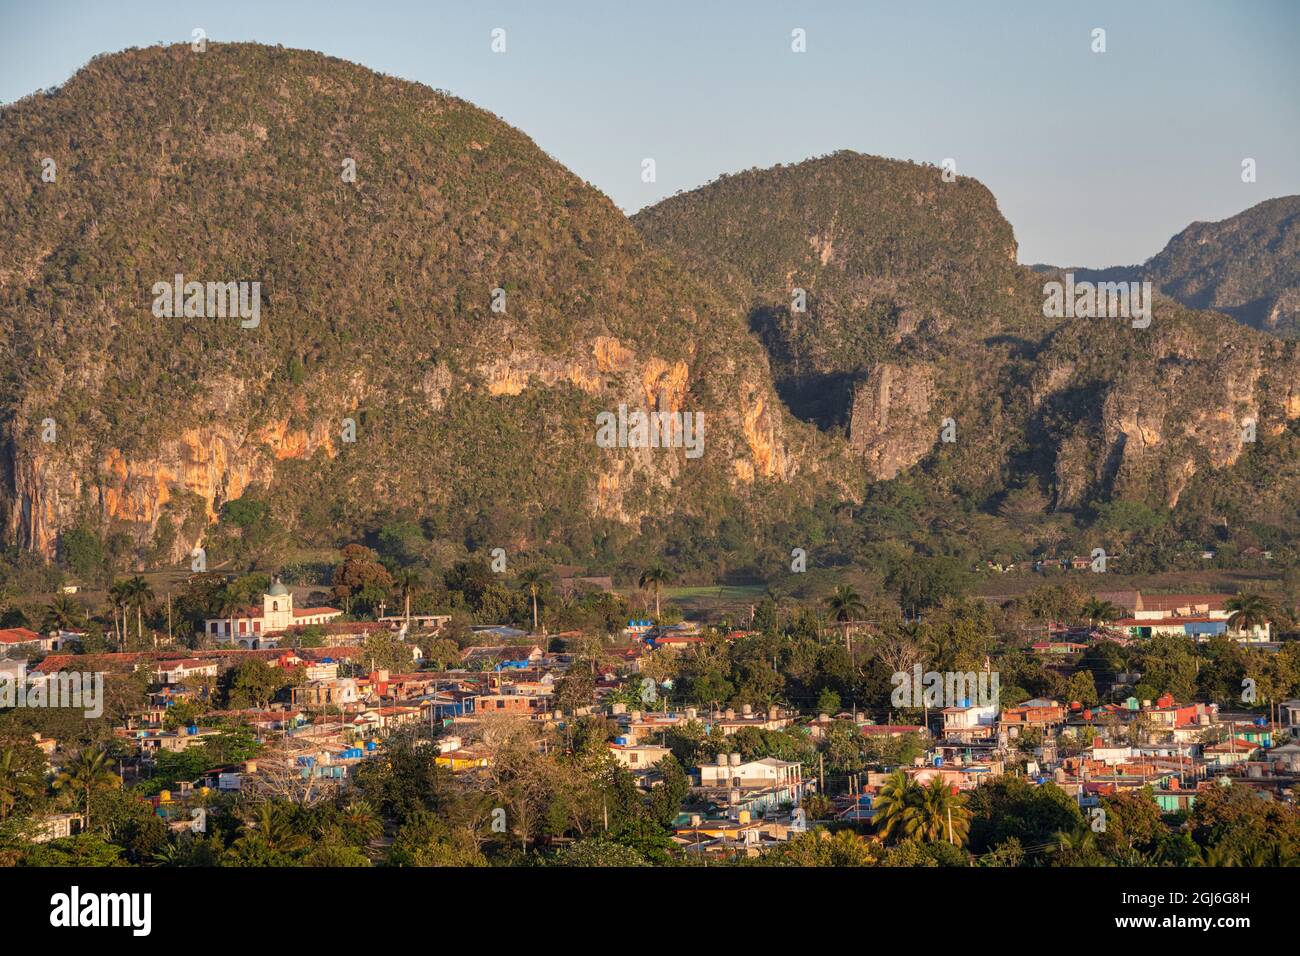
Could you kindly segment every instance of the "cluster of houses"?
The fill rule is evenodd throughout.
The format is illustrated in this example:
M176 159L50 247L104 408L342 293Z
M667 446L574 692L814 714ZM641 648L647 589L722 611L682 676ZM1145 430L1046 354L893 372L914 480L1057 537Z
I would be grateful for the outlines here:
M1249 786L1266 799L1288 800L1300 777L1300 743L1274 744L1279 736L1300 737L1300 699L1280 703L1276 723L1257 715L1224 713L1214 704L1180 703L1167 694L1154 701L1128 701L1091 708L1049 700L1031 700L1003 711L993 706L950 707L942 710L943 729L920 766L907 770L922 783L937 775L960 790L976 787L981 779L1004 772L1013 749L1028 758L1023 771L1036 782L1054 782L1086 807L1117 791L1151 787L1158 805L1167 812L1193 807L1198 790L1228 782Z
M1253 644L1268 644L1274 640L1270 621L1242 629L1233 629L1229 623L1230 613L1226 608L1226 596L1218 594L1143 595L1139 590L1098 592L1098 600L1110 602L1124 612L1124 616L1105 622L1113 629L1121 629L1129 638L1148 638L1158 636L1185 636L1201 641L1222 635Z
M1095 592L1096 599L1111 604L1121 612L1117 617L1084 625L1049 623L1046 628L1046 639L1033 644L1032 649L1036 654L1065 655L1085 652L1090 642L1103 639L1125 644L1157 637L1186 637L1202 643L1220 635L1265 650L1277 651L1281 647L1271 621L1244 627L1235 627L1230 623L1231 613L1226 606L1229 597L1221 594L1191 594L1151 595L1135 590ZM995 602L1009 600L1005 595L987 598Z
M1228 781L1253 788L1265 799L1289 800L1300 780L1300 744L1280 740L1300 738L1300 700L1277 706L1273 720L1165 697L1092 707L1040 698L1011 707L966 702L929 713L925 724L878 724L857 713L805 715L774 705L769 707L659 709L638 670L646 655L658 647L688 648L706 639L695 624L663 626L632 618L624 630L632 645L611 653L607 671L592 674L594 702L573 712L558 709L555 692L575 660L524 631L499 626L475 628L477 640L451 669L423 670L419 647L411 641L411 667L393 672L365 661L364 638L380 628L410 639L409 628L436 630L447 618L391 618L369 623L340 623L332 608L294 609L292 596L278 581L264 596L260 611L208 623L209 632L227 645L220 649L71 656L51 642L25 679L39 679L68 670L148 674L147 700L130 711L113 731L134 755L130 773L145 777L164 757L204 745L238 723L269 744L253 759L208 767L151 798L157 813L178 829L190 828L209 795L260 789L292 798L344 785L356 766L373 756L393 730L414 725L430 728L437 763L456 774L478 774L491 767L494 756L485 729L502 716L561 730L576 717L601 714L618 726L607 751L647 792L664 783L660 763L669 753L668 732L696 724L714 740L750 730L804 733L816 744L847 723L863 739L911 737L923 753L902 770L922 786L937 778L960 792L1008 772L1059 785L1085 808L1121 790L1150 787L1163 810L1190 809L1202 789ZM685 854L757 854L808 829L807 797L827 789L823 767L769 757L746 759L737 745L691 768L687 808L673 824L673 839ZM1043 647L1078 646L1102 637L1121 640L1180 632L1200 638L1228 631L1222 597L1207 595L1147 596L1134 591L1097 595L1120 608L1124 617ZM284 690L272 701L235 711L216 709L214 693L224 673L251 659L284 671ZM887 773L852 774L847 793L829 801L841 821L870 821L875 797ZM278 646L284 632L304 621L326 630L328 646L293 649ZM44 821L45 840L77 831L78 816L55 814ZM12 628L6 647L30 644L40 636ZM1268 641L1266 626L1241 637ZM184 722L168 718L176 712L198 715ZM49 756L58 742L37 740Z

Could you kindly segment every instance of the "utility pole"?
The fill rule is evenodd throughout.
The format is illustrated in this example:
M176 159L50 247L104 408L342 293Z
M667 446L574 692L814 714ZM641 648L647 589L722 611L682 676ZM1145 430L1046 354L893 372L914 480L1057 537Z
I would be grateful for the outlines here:
M953 837L952 820L952 809L950 804L947 809L947 815L948 837L950 844L956 844Z

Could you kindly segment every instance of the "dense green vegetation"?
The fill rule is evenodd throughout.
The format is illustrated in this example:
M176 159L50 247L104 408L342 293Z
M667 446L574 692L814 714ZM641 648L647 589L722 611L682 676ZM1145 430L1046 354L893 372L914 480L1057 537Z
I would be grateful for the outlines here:
M1295 348L1160 298L1151 329L1137 330L1121 319L1050 320L1042 316L1043 277L1014 264L1014 238L987 190L970 179L944 183L936 168L844 152L790 166L748 171L667 200L633 217L643 235L750 303L751 324L769 352L778 389L796 414L839 436L865 457L867 481L857 523L888 501L890 527L875 526L863 537L1005 561L1103 547L1133 573L1194 565L1203 549L1230 563L1248 549L1271 550L1281 564L1295 563L1300 496L1293 382L1300 368ZM914 463L891 483L870 483L873 474ZM945 416L957 425L954 443L937 441ZM807 312L794 309L795 288L807 291ZM1249 442L1239 435L1245 422L1257 425ZM917 518L930 524L930 536L918 534ZM978 533L954 533L958 524Z
M1254 327L1285 337L1300 337L1300 197L1293 196L1267 200L1219 223L1195 223L1172 238L1164 249L1138 270L1168 295L1192 307L1222 311Z
M1015 264L1015 238L985 186L964 177L945 183L935 167L846 153L727 177L625 219L609 201L547 157L519 131L458 99L316 54L237 43L194 56L186 45L101 56L65 84L7 107L0 135L0 218L10 239L0 255L0 406L6 467L0 470L0 514L7 540L48 547L65 577L102 586L139 568L188 565L190 547L202 541L210 568L269 571L360 538L396 567L434 574L503 546L513 566L562 563L631 583L644 568L662 563L678 584L761 583L813 590L788 574L792 548L805 548L812 573L852 570L900 594L913 611L977 566L1105 549L1124 573L1204 567L1203 550L1215 551L1214 568L1295 567L1300 506L1294 387L1300 367L1295 347L1161 299L1156 324L1140 333L1119 320L1044 320L1041 277ZM591 423L600 409L659 400L709 412L705 456L697 460L594 448ZM263 323L253 331L219 319L154 319L148 290L180 269L189 277L262 281ZM0 589L47 591L60 581L15 553L0 562ZM683 393L654 399L643 374L683 362ZM1286 203L1252 210L1282 230ZM58 181L41 182L39 158L57 157ZM1257 419L1257 441L1240 442L1238 425ZM59 425L55 443L38 440L46 416ZM793 287L807 290L807 312L792 310ZM357 160L356 182L340 177L342 158ZM507 291L506 313L490 308L495 287ZM344 418L356 422L356 442L341 440ZM957 440L937 440L950 415Z
M500 120L453 97L316 54L236 43L195 55L185 46L136 50L96 59L61 88L10 105L0 135L0 219L8 240L0 254L0 427L5 431L4 518L9 540L47 535L67 567L88 575L119 556L143 565L179 560L202 535L206 506L222 518L213 559L257 560L293 544L331 547L398 517L423 521L427 536L455 546L553 547L587 555L614 555L640 533L662 544L688 521L710 530L742 500L755 514L776 513L811 496L803 481L735 485L735 461L752 457L741 431L739 401L761 403L778 442L802 442L780 434L783 418L739 308L703 281L649 250L617 208ZM680 451L653 458L594 446L594 415L622 403L695 409L707 413L705 456L686 462ZM256 330L222 319L155 319L150 288L178 272L190 279L261 281L262 315ZM54 514L27 514L20 500L33 495L58 503ZM39 158L58 157L58 181L41 182ZM618 479L613 499L597 506L599 478ZM344 157L357 160L356 183L340 178ZM57 441L39 439L45 418L57 422ZM506 290L505 313L492 311L492 289ZM355 443L341 439L345 418L355 422Z

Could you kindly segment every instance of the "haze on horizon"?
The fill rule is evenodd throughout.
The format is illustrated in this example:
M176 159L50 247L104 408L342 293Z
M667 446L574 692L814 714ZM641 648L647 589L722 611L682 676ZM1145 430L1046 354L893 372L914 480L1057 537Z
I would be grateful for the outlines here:
M60 84L95 55L149 44L187 42L197 26L214 41L253 41L315 50L450 92L501 116L584 179L601 189L628 213L732 171L793 162L843 149L937 164L952 156L960 175L976 177L991 189L1015 230L1022 262L1095 267L1143 262L1192 221L1222 220L1271 197L1300 193L1300 3L1272 0L1236 8L1203 0L1097 3L1084 10L1017 0L986 8L950 0L914 10L887 3L763 2L701 6L680 0L617 8L595 2L454 4L395 2L380 7L341 2L126 2L109 6L83 0L52 7L2 0L0 4L0 103ZM1258 182L1241 182L1241 162L1248 156L1258 163ZM507 30L507 53L490 51L491 30ZM791 30L806 30L807 53L791 52ZM641 162L655 158L657 182L641 182ZM1092 30L1106 29L1106 53L1092 52Z

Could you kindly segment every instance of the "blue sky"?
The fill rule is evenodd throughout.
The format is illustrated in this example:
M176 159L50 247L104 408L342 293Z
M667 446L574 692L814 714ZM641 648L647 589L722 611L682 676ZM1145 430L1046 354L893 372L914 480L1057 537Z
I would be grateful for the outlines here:
M762 0L482 2L275 2L44 2L0 0L0 103L64 81L96 53L187 39L200 26L214 40L251 40L317 50L457 94L503 117L628 211L735 170L797 160L842 148L935 163L952 156L959 172L988 184L1017 233L1022 261L1098 267L1143 261L1191 221L1222 219L1269 197L1300 193L1300 1L1127 0L1086 4L1037 0L988 2L766 2ZM1257 160L1258 182L1242 184L1239 170L1245 156ZM807 31L807 53L791 53L790 33L796 26ZM490 52L492 28L507 30L507 54ZM641 158L656 159L657 182L641 182ZM1091 31L1106 29L1107 53L1091 52Z

